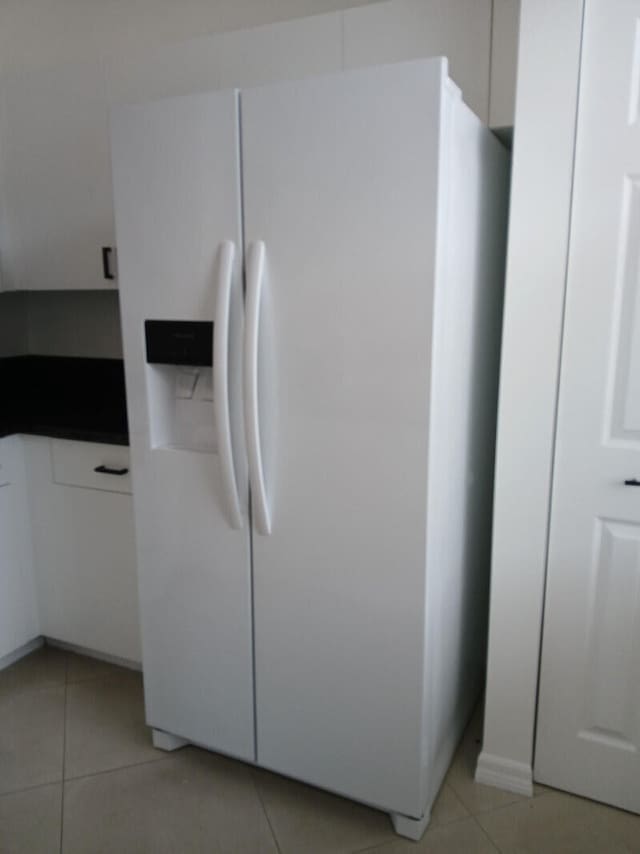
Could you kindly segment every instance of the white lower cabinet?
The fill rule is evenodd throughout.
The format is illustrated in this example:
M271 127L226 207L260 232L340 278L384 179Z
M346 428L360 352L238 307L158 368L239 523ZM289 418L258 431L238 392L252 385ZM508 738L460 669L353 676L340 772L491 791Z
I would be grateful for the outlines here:
M41 635L133 662L141 661L132 499L128 474L128 447L33 437L25 437L31 511L31 523Z
M0 439L0 661L39 635L32 553L30 544L24 463L21 443L17 436Z

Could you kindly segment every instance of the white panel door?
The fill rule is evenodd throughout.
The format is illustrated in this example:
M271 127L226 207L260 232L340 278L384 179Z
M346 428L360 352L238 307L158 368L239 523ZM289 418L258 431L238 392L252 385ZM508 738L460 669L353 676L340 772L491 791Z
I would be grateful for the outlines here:
M147 718L151 726L246 759L254 759L254 724L250 550L248 519L248 482L243 454L239 349L242 343L242 262L238 114L237 93L229 92L160 101L116 110L112 122L112 150L124 344L130 428L141 610L141 625ZM144 320L213 320L217 337L223 321L215 316L222 268L222 244L227 241L235 243L235 262L231 269L228 381L235 470L244 518L241 530L232 527L220 439L207 452L173 448L164 436L171 413L194 402L177 398L176 377L145 361ZM197 423L207 436L214 428L214 404L202 402L206 419Z
M361 71L242 92L242 106L247 278L247 336L251 340L253 287L258 283L259 242L263 242L265 263L259 319L258 417L267 513L263 513L256 478L252 477L257 729L258 763L371 804L419 817L426 806L419 791L424 659L425 540L429 382L438 182L438 150L443 62L435 60ZM253 437L247 428L250 457Z
M562 363L535 768L536 780L640 812L640 486L640 477L640 0L588 0L586 5L565 328Z

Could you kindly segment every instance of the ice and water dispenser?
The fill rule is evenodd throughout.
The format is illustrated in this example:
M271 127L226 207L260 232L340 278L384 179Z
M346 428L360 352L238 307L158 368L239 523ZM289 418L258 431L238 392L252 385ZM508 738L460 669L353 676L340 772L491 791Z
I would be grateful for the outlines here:
M167 448L206 452L216 452L216 442L213 397L212 357L213 351L213 323L203 321L145 320L145 336L151 443L152 448Z

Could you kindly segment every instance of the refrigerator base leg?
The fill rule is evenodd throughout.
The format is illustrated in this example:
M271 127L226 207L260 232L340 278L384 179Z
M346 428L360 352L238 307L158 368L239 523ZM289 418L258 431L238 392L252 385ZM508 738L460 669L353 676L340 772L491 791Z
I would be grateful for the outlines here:
M152 740L154 747L155 747L164 751L173 751L182 747L188 744L188 740L154 728L152 731Z
M427 811L422 817L417 819L396 813L390 813L391 820L395 833L401 836L417 842L420 840L430 820L430 811Z

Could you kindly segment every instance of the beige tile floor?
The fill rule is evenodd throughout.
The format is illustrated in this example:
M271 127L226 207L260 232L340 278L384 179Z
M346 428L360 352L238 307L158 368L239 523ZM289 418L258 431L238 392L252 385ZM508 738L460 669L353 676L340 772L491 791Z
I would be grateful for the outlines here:
M0 853L5 854L39 854L43 852L142 854L246 854L329 854L366 851L378 854L423 854L511 852L640 853L640 818L540 786L531 800L474 783L472 772L479 747L480 721L476 714L459 748L435 806L430 827L418 845L393 836L387 815L193 747L169 755L153 749L144 719L141 677L136 673L55 649L45 647L0 673Z

